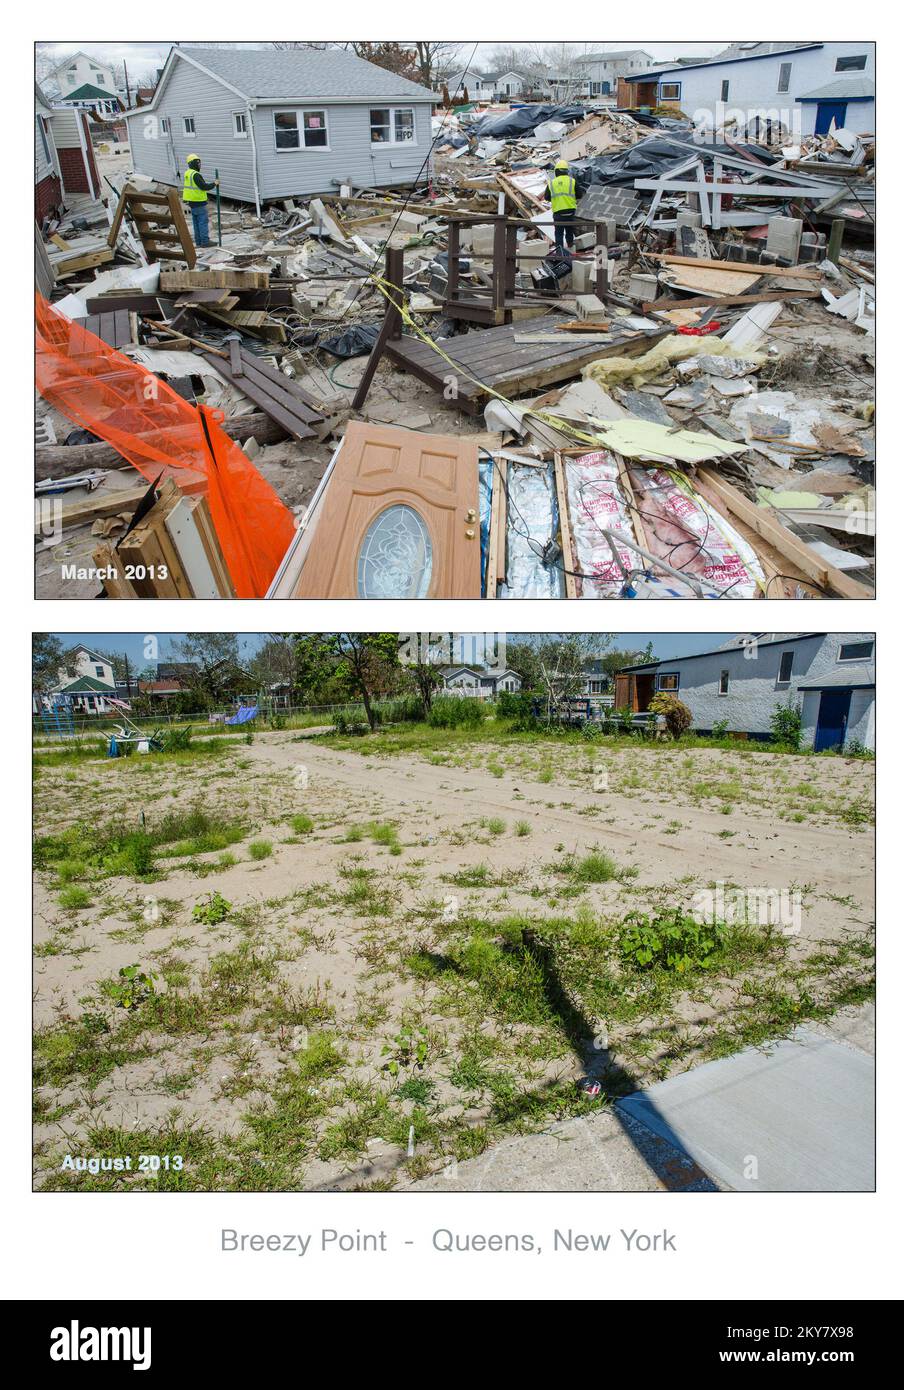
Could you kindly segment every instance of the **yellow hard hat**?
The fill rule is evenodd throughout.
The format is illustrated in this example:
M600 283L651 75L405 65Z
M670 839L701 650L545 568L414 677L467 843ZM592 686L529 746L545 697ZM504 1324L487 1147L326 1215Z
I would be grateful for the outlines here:
M556 162L555 167L557 169L563 169L567 170L569 167L568 161L562 157Z
M186 156L187 162L192 162L190 161L197 160L200 164L200 155L193 153Z

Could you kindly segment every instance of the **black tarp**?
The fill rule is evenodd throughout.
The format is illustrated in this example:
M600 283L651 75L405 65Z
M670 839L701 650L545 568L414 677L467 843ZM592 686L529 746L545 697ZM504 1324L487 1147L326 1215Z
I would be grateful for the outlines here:
M720 154L742 158L749 152L757 161L771 165L778 157L769 155L760 146L752 146L702 143L689 132L685 135L678 133L670 134L668 139L654 135L626 149L572 162L579 194L592 184L600 183L631 188L636 178L659 178L671 168L686 161L694 153L705 162Z
M479 136L502 139L528 136L540 125L549 120L556 120L569 125L584 119L585 111L583 107L574 105L527 105L499 115L487 115L470 130Z

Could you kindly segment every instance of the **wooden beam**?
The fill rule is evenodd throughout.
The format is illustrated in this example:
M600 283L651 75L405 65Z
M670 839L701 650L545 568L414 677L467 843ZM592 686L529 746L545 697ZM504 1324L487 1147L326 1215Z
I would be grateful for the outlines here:
M821 296L821 289L784 291L780 288L747 295L703 296L690 295L643 302L642 307L647 312L654 310L661 311L679 308L696 308L741 305L770 301L790 301L815 298Z
M124 512L132 512L146 494L150 485L145 482L138 486L129 488L105 490L101 493L94 492L83 498L62 507L60 514L60 523L62 527L91 523L95 520ZM38 534L40 527L37 518L35 524L35 534Z
M760 536L789 558L796 567L823 589L832 591L845 598L872 599L875 593L827 562L804 541L782 524L769 507L759 507L711 468L699 467L696 474L710 492L722 511L741 518Z
M776 267L743 262L728 261L705 257L698 258L666 253L647 253L649 259L659 260L668 265L678 265L738 272L764 276L797 278L822 281L821 272L808 266Z
M562 560L566 598L572 599L577 597L575 573L577 569L570 518L564 458L557 450L554 454L554 475L560 522L560 533L562 545Z
M387 343L401 336L401 315L398 306L403 300L404 251L400 248L386 247L385 279L395 302L387 300L384 318L377 339L369 356L365 370L352 402L352 408L357 411L363 408L372 381Z

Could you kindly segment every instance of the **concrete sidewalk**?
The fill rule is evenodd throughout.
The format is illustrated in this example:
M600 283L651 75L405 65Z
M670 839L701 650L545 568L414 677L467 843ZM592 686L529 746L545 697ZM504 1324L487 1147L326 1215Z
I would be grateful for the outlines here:
M595 1114L558 1124L541 1133L507 1139L477 1158L467 1160L413 1185L417 1190L502 1191L868 1191L874 1188L874 1081L872 1005L825 1024L798 1028L790 1038L706 1064L640 1091Z

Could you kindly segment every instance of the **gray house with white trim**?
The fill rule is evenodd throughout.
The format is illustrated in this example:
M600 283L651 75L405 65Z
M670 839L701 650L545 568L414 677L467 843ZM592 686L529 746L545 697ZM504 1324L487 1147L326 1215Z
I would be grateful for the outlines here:
M180 186L188 154L198 154L208 180L217 168L223 197L260 205L271 200L337 193L342 183L359 189L408 185L428 177L433 93L428 89L339 49L314 50L214 49L198 47L172 48L150 104L126 112L134 170L164 184Z
M771 713L780 705L800 706L802 715L802 746L820 751L841 747L853 740L872 750L875 746L875 635L871 633L751 633L734 637L726 644L708 652L625 667L616 674L615 706L643 714L657 691L673 693L690 709L696 732L707 733L724 722L730 732L756 739L769 738Z

